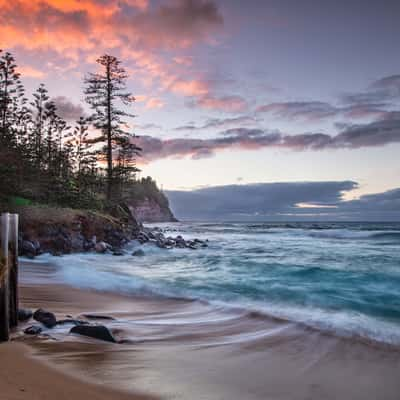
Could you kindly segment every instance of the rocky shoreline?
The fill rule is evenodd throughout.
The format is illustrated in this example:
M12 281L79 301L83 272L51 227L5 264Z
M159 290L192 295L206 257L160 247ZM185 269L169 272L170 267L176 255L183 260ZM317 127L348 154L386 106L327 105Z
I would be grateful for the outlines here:
M166 236L160 228L147 228L133 218L127 221L122 220L92 213L72 212L62 218L58 216L34 215L22 215L21 228L19 239L19 255L33 258L44 253L49 253L55 256L72 253L85 252L110 253L116 256L126 255L125 245L135 239L140 245L149 244L164 249L170 249L174 248L194 250L207 247L207 242L199 239L187 240L181 236ZM136 249L133 255L137 256L144 255L144 250Z

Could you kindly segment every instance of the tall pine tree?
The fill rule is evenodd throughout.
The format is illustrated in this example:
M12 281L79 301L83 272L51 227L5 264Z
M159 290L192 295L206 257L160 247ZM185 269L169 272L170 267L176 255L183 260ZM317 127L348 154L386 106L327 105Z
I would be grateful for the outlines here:
M133 115L124 110L121 106L129 106L136 100L126 88L126 81L128 76L120 61L116 57L108 55L103 55L97 61L102 69L100 73L90 73L85 79L85 89L86 101L90 105L94 112L92 118L95 127L101 131L100 135L93 139L93 143L102 143L103 146L100 152L107 164L107 199L111 202L113 195L114 166L113 157L113 151L121 148L121 143L127 140L131 140L134 135L124 129L125 123L122 117L133 117Z

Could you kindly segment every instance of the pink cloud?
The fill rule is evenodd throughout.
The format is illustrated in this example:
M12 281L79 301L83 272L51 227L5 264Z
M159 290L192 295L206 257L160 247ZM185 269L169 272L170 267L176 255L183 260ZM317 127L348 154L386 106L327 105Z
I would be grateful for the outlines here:
M28 65L18 66L18 72L22 74L23 77L34 78L42 78L45 76L44 72L37 69Z
M161 108L164 106L164 102L161 99L157 98L151 98L147 100L146 103L145 107L148 109L156 109Z

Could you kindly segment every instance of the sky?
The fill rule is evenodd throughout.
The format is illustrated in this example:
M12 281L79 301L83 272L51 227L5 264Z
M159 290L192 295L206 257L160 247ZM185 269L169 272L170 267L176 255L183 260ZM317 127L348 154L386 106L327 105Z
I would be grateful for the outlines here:
M28 94L44 81L63 116L72 121L88 111L82 92L84 74L97 71L96 59L104 52L119 57L130 75L128 86L137 99L132 110L136 117L129 122L144 153L140 161L143 176L152 175L167 193L177 214L186 218L212 218L212 210L195 212L184 208L189 200L219 196L222 202L218 209L228 218L250 218L301 215L353 218L400 219L400 160L400 1L322 0L153 0L0 0L0 47L15 54ZM224 205L232 194L242 199L240 208L224 209ZM270 197L277 189L281 194L279 211ZM304 196L298 196L299 185L305 189ZM372 202L379 212L371 214ZM324 197L326 187L330 190L330 197Z

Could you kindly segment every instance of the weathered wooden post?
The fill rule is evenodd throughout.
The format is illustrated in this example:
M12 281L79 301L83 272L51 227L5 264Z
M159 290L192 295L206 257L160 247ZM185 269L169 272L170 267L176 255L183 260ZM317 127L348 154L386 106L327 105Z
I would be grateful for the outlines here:
M10 327L15 327L18 323L18 305L19 301L18 288L18 275L19 271L18 260L18 221L19 217L18 214L11 214L9 222L9 248L10 252L9 263L9 318L10 318L9 323Z
M9 302L10 304L9 295L9 266L8 262L9 244L9 213L5 213L1 215L1 223L0 238L1 242L0 253L0 341L7 341L9 338Z

